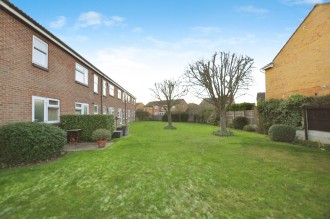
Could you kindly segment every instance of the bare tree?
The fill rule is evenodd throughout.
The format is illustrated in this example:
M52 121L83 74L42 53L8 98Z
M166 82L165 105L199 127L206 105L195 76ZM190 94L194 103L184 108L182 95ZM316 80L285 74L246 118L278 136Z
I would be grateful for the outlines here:
M186 95L188 91L186 86L183 86L181 81L179 80L169 79L171 80L165 80L159 83L155 83L153 88L149 89L151 90L153 95L159 102L158 102L160 107L163 107L166 112L168 116L168 124L169 125L164 128L172 129L176 129L175 128L172 124L172 115L171 113L172 107L176 105L180 99L182 97Z
M233 101L235 96L245 90L248 90L248 88L253 82L251 73L253 68L253 59L247 56L239 55L235 53L225 52L215 52L211 59L207 61L201 59L189 65L185 73L185 76L189 85L194 89L196 96L203 98L208 97L211 104L215 106L216 111L220 114L220 133L225 135L227 131L226 126L226 111Z

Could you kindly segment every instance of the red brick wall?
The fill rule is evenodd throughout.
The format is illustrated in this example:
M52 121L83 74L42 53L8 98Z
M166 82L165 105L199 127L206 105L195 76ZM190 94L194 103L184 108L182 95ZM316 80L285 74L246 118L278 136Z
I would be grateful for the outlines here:
M99 113L101 113L102 107L101 105L102 85L101 75L99 75L99 91L96 95L93 90L94 82L94 71L52 42L10 14L2 8L0 8L0 92L0 125L21 121L32 121L32 96L38 96L52 98L60 100L60 111L61 115L75 113L75 102L88 103L90 114L93 114L93 108L94 104L99 105ZM33 34L48 44L48 70L41 69L32 65L32 42ZM107 88L107 96L103 98L103 105L110 107L114 107L116 113L118 108L124 109L125 105L122 100L118 100L117 95L117 87L115 87L115 97L110 97L108 86ZM80 84L75 81L75 66L76 62L88 69L88 86ZM127 108L134 112L134 104L127 104Z

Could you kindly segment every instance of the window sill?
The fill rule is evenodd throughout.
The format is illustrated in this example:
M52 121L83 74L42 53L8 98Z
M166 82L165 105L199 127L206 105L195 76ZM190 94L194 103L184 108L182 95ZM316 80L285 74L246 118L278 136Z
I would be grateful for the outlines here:
M48 68L44 67L34 63L32 63L32 67L33 66L42 70L49 72Z
M85 84L81 82L77 81L75 81L77 84L82 85L86 87L89 87L88 84Z

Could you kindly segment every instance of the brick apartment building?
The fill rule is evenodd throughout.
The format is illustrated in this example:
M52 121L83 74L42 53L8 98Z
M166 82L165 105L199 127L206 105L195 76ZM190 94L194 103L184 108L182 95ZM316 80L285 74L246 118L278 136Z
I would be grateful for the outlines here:
M40 121L55 124L60 122L60 115L71 114L112 114L118 117L118 124L123 124L135 119L135 105L136 99L133 95L102 72L80 55L43 27L15 6L7 1L0 0L0 125L22 121Z

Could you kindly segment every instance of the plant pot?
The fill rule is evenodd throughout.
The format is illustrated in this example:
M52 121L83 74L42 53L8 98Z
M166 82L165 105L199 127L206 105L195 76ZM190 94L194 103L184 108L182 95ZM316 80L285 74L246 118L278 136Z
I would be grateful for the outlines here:
M99 149L100 148L104 148L106 144L106 141L105 140L101 140L97 142L98 144Z

